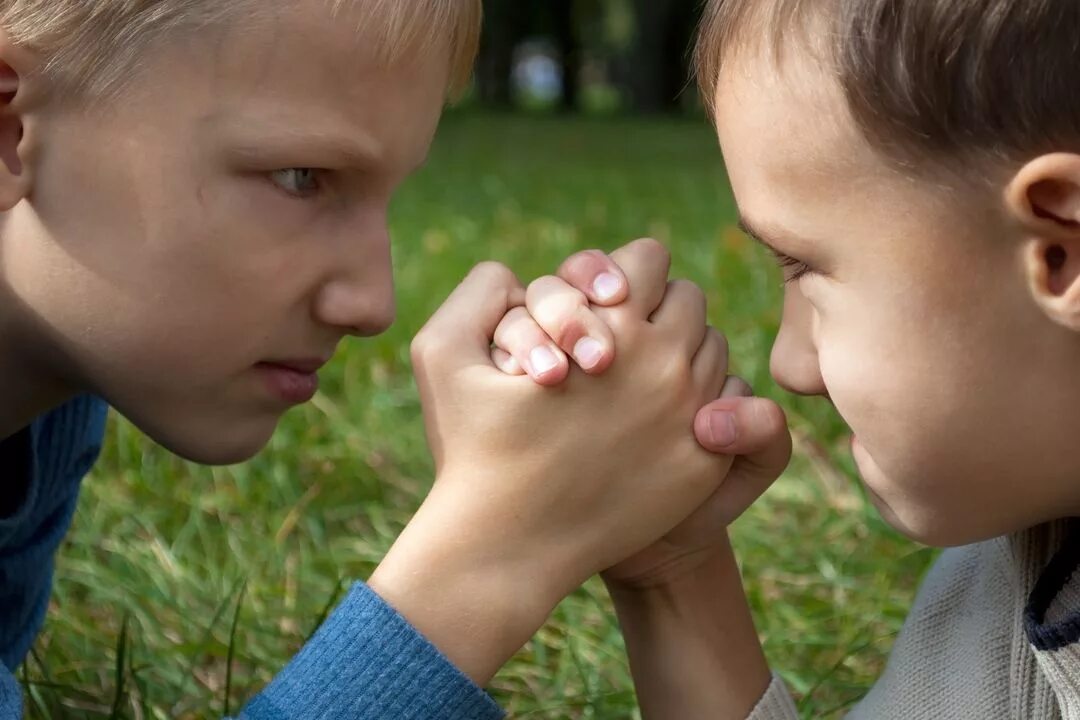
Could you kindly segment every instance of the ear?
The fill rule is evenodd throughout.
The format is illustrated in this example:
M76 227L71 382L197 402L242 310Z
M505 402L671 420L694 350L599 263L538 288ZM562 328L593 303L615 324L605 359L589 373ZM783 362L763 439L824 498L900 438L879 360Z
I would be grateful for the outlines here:
M1058 153L1040 157L1024 166L1011 181L1006 192L1007 209L1013 220L1019 224L1025 235L1023 252L1026 279L1034 300L1053 321L1080 333L1080 155Z
M14 45L7 34L0 30L0 212L10 210L29 194L30 186L29 175L21 154L25 132L24 124L27 89L26 76L33 66L30 54Z

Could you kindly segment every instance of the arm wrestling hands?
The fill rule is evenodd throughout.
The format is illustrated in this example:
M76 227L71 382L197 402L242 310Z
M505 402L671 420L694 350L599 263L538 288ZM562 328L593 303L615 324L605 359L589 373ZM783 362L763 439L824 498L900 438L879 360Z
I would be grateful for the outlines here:
M594 250L571 257L554 276L542 278L525 288L507 268L490 262L476 267L417 336L412 351L437 478L428 497L370 580L370 585L477 683L483 684L530 638L562 598L599 571L617 601L677 584L728 552L726 529L783 471L791 452L783 411L770 401L753 397L744 381L727 377L727 341L707 324L704 294L688 281L668 281L670 258L659 242L641 239L607 256Z

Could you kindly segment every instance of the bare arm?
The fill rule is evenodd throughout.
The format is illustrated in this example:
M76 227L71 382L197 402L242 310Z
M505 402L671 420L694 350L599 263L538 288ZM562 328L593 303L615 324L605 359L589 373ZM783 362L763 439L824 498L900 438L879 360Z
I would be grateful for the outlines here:
M726 538L707 561L674 581L650 588L634 588L608 583L624 634L643 719L679 718L684 719L745 720L770 685L770 673L754 627L733 552Z

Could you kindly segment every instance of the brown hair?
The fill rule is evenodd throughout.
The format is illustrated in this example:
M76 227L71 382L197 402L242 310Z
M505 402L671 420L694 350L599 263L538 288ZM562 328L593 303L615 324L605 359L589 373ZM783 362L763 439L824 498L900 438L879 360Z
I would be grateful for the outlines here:
M832 65L858 125L873 145L903 163L976 157L1020 159L1038 151L1080 149L1080 1L1076 0L709 0L696 51L696 67L703 94L712 104L724 59L736 49L738 37L766 38L777 52L794 29L825 49L827 62Z
M40 53L45 61L41 72L49 76L63 92L98 95L121 88L127 76L137 68L140 55L152 44L177 31L196 31L255 15L258 11L270 9L268 0L0 0L0 26L15 44ZM364 32L377 39L377 50L391 63L407 52L419 52L450 46L451 93L459 91L468 83L478 46L481 21L481 0L325 0L331 12L355 5L363 11Z

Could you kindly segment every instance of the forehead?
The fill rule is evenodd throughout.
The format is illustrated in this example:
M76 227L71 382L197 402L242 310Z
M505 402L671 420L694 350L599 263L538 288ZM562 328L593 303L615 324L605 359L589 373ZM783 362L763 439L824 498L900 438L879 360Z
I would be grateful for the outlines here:
M818 58L817 54L794 43L778 54L762 42L759 46L734 53L721 72L715 99L716 124L728 173L739 202L744 206L765 202L774 205L790 200L815 200L825 197L835 198L861 182L882 179L889 170L858 130L839 85L832 76L828 63Z
M445 98L449 75L449 48L425 48L423 52L400 52L391 62L385 48L396 40L386 35L387 23L366 22L378 3L359 2L332 9L329 0L298 0L294 2L269 2L244 21L239 21L196 40L201 52L193 53L191 48L177 48L173 63L183 57L184 70L174 73L189 80L182 87L194 102L205 108L207 119L252 118L261 123L285 125L316 133L320 128L345 134L358 126L398 144L431 139Z

